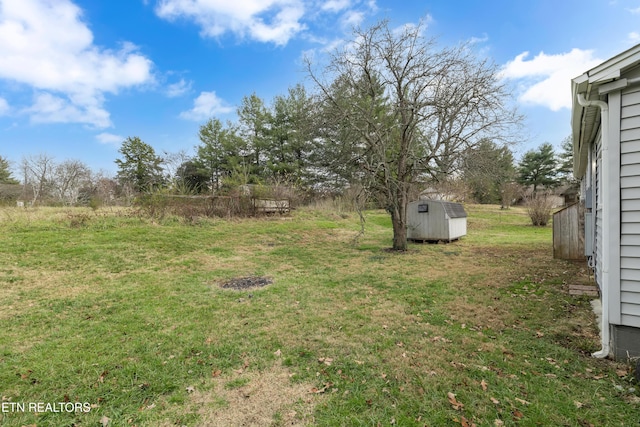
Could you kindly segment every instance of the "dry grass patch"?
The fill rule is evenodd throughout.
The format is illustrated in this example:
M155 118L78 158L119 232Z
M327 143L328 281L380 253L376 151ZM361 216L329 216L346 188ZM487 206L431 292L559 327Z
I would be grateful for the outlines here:
M88 280L80 280L77 274L62 271L19 269L12 269L11 277L16 278L14 282L0 286L0 299L9 303L0 305L0 319L5 319L25 310L48 301L57 300L69 300L95 292L94 285Z
M205 391L194 390L191 396L189 406L200 415L200 425L213 427L242 426L298 426L313 425L313 410L322 398L321 395L312 391L314 385L292 382L292 373L280 365L275 365L268 369L261 371L248 371L233 374L229 377L217 377L212 380L212 389Z

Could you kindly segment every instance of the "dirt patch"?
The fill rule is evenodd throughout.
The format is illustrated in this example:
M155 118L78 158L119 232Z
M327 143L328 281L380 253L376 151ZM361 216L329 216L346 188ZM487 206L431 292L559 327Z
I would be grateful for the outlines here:
M232 378L216 378L213 390L203 392L195 391L192 395L192 405L198 407L197 412L201 417L200 424L213 427L220 426L268 426L272 425L293 426L313 425L313 411L316 405L322 397L311 392L312 385L292 382L291 378L292 374L285 368L279 365L260 372L246 372L237 375Z
M245 277L235 278L225 282L220 286L224 289L244 290L258 288L266 286L273 283L272 279L266 277L251 276Z

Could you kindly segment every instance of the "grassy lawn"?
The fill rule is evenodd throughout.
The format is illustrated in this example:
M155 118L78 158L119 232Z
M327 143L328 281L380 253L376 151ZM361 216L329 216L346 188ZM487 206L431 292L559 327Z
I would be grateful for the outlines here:
M123 211L39 208L34 210L0 209L0 385L2 426L270 426L301 425L354 426L519 425L590 426L639 425L640 399L628 365L593 359L589 354L600 347L589 298L568 296L568 284L590 281L584 264L552 259L551 228L533 228L522 209L501 210L494 206L468 206L468 236L452 244L411 244L408 253L391 253L391 224L384 212L368 212L365 235L353 243L360 226L356 215L307 210L296 211L291 217L250 220L204 220L192 225L171 218L153 221ZM273 283L261 288L240 291L220 288L227 280L252 276L268 277ZM29 410L28 403L59 405L40 413ZM66 412L76 402L84 404L82 411ZM25 404L24 412L11 405Z

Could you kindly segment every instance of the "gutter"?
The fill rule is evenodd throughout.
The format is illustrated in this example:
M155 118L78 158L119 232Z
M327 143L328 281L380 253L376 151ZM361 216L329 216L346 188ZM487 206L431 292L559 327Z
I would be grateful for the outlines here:
M610 352L609 302L609 296L610 282L609 278L610 262L610 254L608 249L610 245L610 233L603 231L602 242L603 251L602 270L602 286L601 293L602 301L601 350L591 354L596 358L605 358L609 356ZM589 107L591 106L600 108L602 128L601 132L602 140L602 157L601 188L609 188L609 121L609 108L608 103L599 100L587 101L583 92L577 95L577 100L580 105L584 107ZM605 227L609 224L612 219L611 207L609 203L603 203L602 221Z

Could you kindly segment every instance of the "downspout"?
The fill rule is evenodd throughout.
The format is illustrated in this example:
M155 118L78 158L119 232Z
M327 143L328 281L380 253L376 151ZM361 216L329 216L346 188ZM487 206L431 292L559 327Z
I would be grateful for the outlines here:
M610 241L610 234L607 230L603 230L602 241L602 287L601 292L602 302L601 337L601 350L591 354L595 358L605 358L609 356L610 350L609 306L609 279L610 257L609 249ZM577 100L580 105L584 107L594 106L600 108L601 124L602 124L601 133L602 155L601 188L605 190L609 188L609 110L608 103L598 100L587 101L581 92L577 96ZM603 228L607 226L612 219L610 203L603 203L602 216Z

